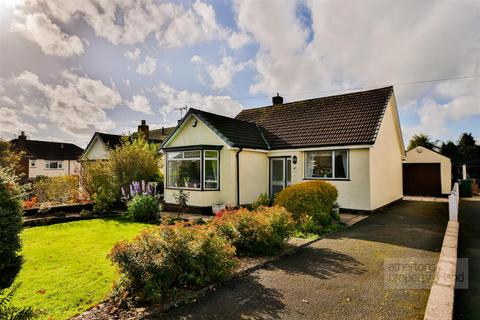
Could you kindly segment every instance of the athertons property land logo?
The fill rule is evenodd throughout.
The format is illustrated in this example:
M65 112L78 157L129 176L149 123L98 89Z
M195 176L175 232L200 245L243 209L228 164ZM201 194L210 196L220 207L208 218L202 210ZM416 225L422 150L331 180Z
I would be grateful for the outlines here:
M468 289L468 259L464 258L459 258L452 261L448 264L449 268L443 270L437 270L438 259L434 258L423 258L411 257L409 258L387 258L384 262L384 285L386 289L430 289L433 282L435 281L446 284L455 281L455 289Z

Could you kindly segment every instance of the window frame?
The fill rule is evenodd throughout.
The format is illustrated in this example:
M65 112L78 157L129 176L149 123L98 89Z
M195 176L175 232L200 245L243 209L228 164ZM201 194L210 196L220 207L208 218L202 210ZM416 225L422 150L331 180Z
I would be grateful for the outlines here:
M63 160L45 160L45 166L44 164L45 169L50 170L64 170L63 165ZM50 164L53 162L54 164L56 161L57 165L57 168L51 168Z
M350 181L350 149L330 149L328 150L310 150L304 152L304 180L315 180L346 181ZM332 161L331 160L332 170L332 177L307 177L308 161L308 152L330 152ZM336 152L345 150L347 159L346 176L345 178L341 178L335 177L335 170Z
M203 160L202 163L203 167L202 184L202 190L205 191L216 191L220 190L220 154L219 150L210 150L206 149L202 151L202 156ZM206 185L207 180L205 179L206 175L206 171L205 173L206 168L205 161L208 160L215 160L217 163L216 168L217 174L217 178L214 182L218 183L216 188L207 188ZM216 156L215 158L211 157L206 157L206 152L216 152Z
M32 168L36 168L36 159L32 159L31 161L30 159L30 167Z
M221 158L220 153L221 147L217 146L201 146L197 147L173 148L165 148L165 179L166 177L165 189L176 190L206 191L220 191L220 160ZM169 166L171 161L181 161L184 159L178 159L168 160L168 153L179 152L184 152L187 151L200 151L200 188L184 187L175 187L169 185L170 181L169 174ZM217 188L205 188L205 160L217 160ZM205 152L213 151L217 153L217 158L215 159L211 157L205 158ZM186 158L186 160L199 159L197 158Z

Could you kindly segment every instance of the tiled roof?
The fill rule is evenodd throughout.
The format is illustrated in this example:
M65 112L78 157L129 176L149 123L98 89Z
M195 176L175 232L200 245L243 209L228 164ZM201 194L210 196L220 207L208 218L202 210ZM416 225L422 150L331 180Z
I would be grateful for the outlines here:
M215 132L232 147L241 147L259 149L269 149L268 144L263 136L260 128L255 123L244 121L215 114L191 108L184 119L188 118L189 113L194 114Z
M149 135L150 139L156 139L154 140L164 141L169 134L175 130L175 127L166 127L164 128L149 130Z
M25 140L25 146L24 150L28 154L26 155L34 159L57 160L74 160L79 159L83 151L83 149L73 144L69 143L55 142L32 140ZM11 142L14 147L22 148L20 144L18 139L13 139Z
M253 109L245 109L237 115L236 119L253 123L259 125L271 149L360 144L373 144L383 117L388 102L393 93L393 87L384 87L384 88L352 93L293 102ZM231 135L242 136L246 131L235 131Z
M121 144L122 135L109 134L105 133L95 132L94 137L93 135L92 141L95 136L98 136L108 147L113 149L117 147L117 146Z

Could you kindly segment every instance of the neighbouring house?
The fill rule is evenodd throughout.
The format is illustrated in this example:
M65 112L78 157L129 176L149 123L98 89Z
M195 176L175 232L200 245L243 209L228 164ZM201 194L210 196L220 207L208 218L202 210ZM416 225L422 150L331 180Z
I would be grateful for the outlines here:
M122 135L95 132L87 146L81 157L81 161L105 160L109 159L109 151L115 148L121 144ZM147 125L145 120L142 120L140 126L139 124L137 133L130 135L134 136L138 134L138 132L142 132L144 137L153 143L162 143L167 136L176 128L174 127L163 127L159 129L149 130L149 126Z
M11 140L12 147L16 150L25 152L21 162L25 180L34 178L38 176L45 176L49 177L67 175L78 175L80 171L80 165L79 160L82 153L83 149L72 143L43 141L33 140L28 139L23 130L18 138Z
M450 158L446 157L439 153L422 146L418 146L408 151L407 150L403 168L403 192L405 195L424 196L438 196L450 194L452 178L452 166Z
M338 203L342 208L372 211L402 198L402 159L405 153L393 87L386 87L372 90L286 103L277 93L271 106L243 110L234 118L227 117L194 109L190 109L178 125L161 146L161 151L166 154L165 184L165 198L167 209L175 209L175 194L180 190L189 190L189 209L200 209L206 213L213 204L243 205L253 203L260 194L268 194L272 197L287 186L309 180L325 180L336 186L339 192Z
M459 173L459 176L463 179L472 179L476 182L475 183L473 187L473 193L476 194L480 193L480 158L476 159L473 159L465 162L459 165L458 169Z

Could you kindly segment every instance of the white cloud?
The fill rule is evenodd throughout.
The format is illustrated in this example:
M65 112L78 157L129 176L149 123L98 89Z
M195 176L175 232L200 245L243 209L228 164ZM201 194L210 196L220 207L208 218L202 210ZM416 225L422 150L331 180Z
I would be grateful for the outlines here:
M37 126L42 130L46 130L48 127L46 123L37 123Z
M134 95L131 101L127 101L127 105L130 109L143 113L152 115L154 113L153 112L151 108L150 102L148 98L142 95Z
M211 80L211 88L216 89L223 89L228 87L231 85L234 75L238 72L244 69L250 62L245 63L235 64L234 59L229 56L222 58L222 62L219 66L213 65L209 65L206 69L209 76Z
M139 59L141 52L141 51L138 47L132 50L127 50L124 54L125 58L126 56L127 58L135 61Z
M24 112L35 112L38 116L47 120L60 129L77 136L88 136L94 131L107 131L115 127L115 123L106 115L106 110L112 109L121 102L121 98L117 91L109 87L99 80L95 80L66 71L61 74L60 79L60 84L55 85L42 82L38 76L31 72L25 71L12 80L13 84L24 87L24 95L23 99L31 102L31 106Z
M201 57L198 55L194 55L190 60L191 62L196 63L202 63L203 61L202 57Z
M22 34L28 39L38 44L45 54L63 57L68 57L76 55L80 55L84 53L84 42L78 37L74 35L67 35L43 13L35 13L33 14L26 15L24 24L16 23L12 25L12 30L20 32Z
M159 109L164 121L174 122L179 119L180 115L177 108L185 105L190 108L194 108L227 116L233 117L239 113L243 108L241 104L234 100L232 100L230 96L223 96L203 95L199 93L185 90L177 90L161 82L151 90L166 104Z
M36 128L31 125L26 123L20 119L16 111L12 109L5 107L0 107L0 135L6 138L12 138L20 133L20 131L24 131L27 133L35 133L37 132Z
M210 40L224 38L227 33L224 28L218 25L213 7L198 0L189 8L182 4L168 3L159 3L151 1L126 1L122 0L104 1L99 0L85 1L75 1L59 2L55 0L31 0L26 5L28 9L46 7L50 15L64 22L68 22L78 17L83 18L94 30L97 36L102 37L114 44L120 44L133 45L139 43L143 43L148 36L153 34L160 46L171 47L180 47ZM118 24L118 15L121 15L122 23Z
M243 32L232 32L230 36L228 38L228 44L230 48L234 49L238 49L244 46L252 41L251 37L247 34Z
M149 56L146 56L145 61L137 66L136 71L140 74L151 75L155 72L156 68L156 60L153 58Z
M12 106L16 105L16 102L14 100L7 96L2 96L0 99L0 105L5 106Z

